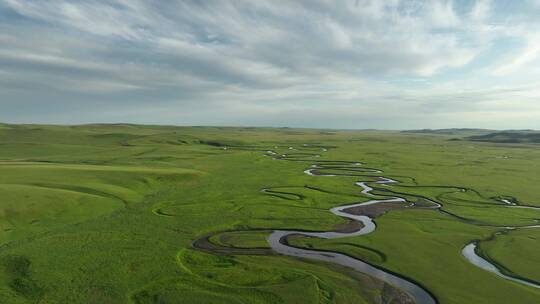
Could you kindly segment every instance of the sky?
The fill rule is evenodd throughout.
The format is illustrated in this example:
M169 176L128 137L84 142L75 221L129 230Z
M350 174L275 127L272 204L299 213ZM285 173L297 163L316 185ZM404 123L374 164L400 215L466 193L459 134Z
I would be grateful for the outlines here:
M500 129L540 129L540 0L461 0L402 1L394 0L224 1L120 0L114 1L0 0L0 122L73 124L122 122L148 124L297 127L355 129L408 129L466 127Z

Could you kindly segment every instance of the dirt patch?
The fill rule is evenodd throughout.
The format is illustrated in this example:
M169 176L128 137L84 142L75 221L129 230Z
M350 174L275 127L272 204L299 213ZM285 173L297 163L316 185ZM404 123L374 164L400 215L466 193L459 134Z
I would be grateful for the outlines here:
M346 233L352 233L357 231L364 227L363 223L358 221L350 220L349 222L341 224L336 225L334 229L335 232Z
M414 300L406 293L384 282L370 276L339 265L332 264L328 264L329 268L349 276L357 281L359 286L358 291L365 299L369 299L371 303L382 304L415 304Z
M358 206L345 209L343 211L351 214L358 215L364 215L373 218L380 216L387 212L392 210L405 208L407 205L400 203L378 203L369 205L362 206Z
M384 304L415 304L414 300L406 293L384 282L384 286L382 290L381 297L381 303Z

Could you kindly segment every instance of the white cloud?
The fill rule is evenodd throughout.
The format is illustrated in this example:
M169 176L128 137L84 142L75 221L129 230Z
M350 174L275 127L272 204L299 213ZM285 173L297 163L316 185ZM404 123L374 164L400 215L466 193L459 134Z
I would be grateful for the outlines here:
M347 1L222 1L210 2L121 0L117 1L5 0L0 8L21 15L0 21L0 62L3 67L1 89L9 88L10 93L0 92L5 97L17 97L17 89L32 102L39 96L59 99L63 91L70 100L86 100L97 93L113 103L136 107L157 103L173 112L187 104L198 109L236 105L250 111L252 117L258 111L277 116L285 109L315 113L332 113L337 117L346 113L377 113L384 116L379 105L397 104L403 116L452 110L445 104L458 104L471 111L497 105L486 101L519 98L528 102L535 98L534 89L522 89L526 78L514 77L508 86L529 94L518 94L499 90L504 79L492 75L518 75L527 69L527 75L538 75L540 38L534 34L540 25L522 16L505 16L492 1L479 0L474 3L448 0L420 1L387 1L369 0ZM503 37L526 42L522 50L510 48L502 54L497 54L496 44Z
M430 21L433 27L438 28L447 28L456 27L461 24L461 20L456 14L454 10L454 6L452 0L446 1L435 0L433 1L428 1L428 7L427 14L430 18Z
M491 1L489 0L477 0L473 6L473 7L470 14L472 22L482 23L486 21L489 17L491 8Z
M526 46L517 52L513 53L504 60L493 72L494 75L501 76L505 76L512 73L517 71L524 66L531 63L540 58L540 35L536 34L532 35L528 35L525 39L526 39Z

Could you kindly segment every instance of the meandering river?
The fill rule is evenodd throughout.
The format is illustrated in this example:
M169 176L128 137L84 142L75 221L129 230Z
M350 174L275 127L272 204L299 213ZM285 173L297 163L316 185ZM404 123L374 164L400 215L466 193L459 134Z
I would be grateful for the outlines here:
M329 262L348 267L367 274L393 286L408 294L417 304L436 304L437 300L424 288L413 282L383 269L371 265L363 261L337 252L312 250L299 248L291 246L287 243L288 236L298 235L328 239L343 238L368 234L372 232L376 229L376 225L370 217L363 215L358 215L347 212L346 209L362 206L384 203L406 203L405 199L397 196L393 196L386 199L380 200L374 199L366 202L334 207L329 211L338 216L362 223L361 228L351 232L338 232L334 231L320 232L310 232L290 230L275 230L267 239L272 249L280 254L317 260ZM332 169L318 163L303 172L309 175L314 176L332 177L339 176L351 176L346 174L323 174L318 171L322 169ZM361 193L372 196L371 192L373 188L369 187L366 182L359 181L355 184L363 189ZM397 181L380 176L374 183L383 184L397 183ZM383 173L380 170L366 169L362 172ZM361 165L360 163L352 162L349 165L351 169ZM268 151L268 155L277 155L272 151ZM287 157L287 155L281 155L278 159L282 159ZM342 167L349 168L341 163ZM436 208L441 206L437 204Z
M349 208L384 203L408 203L405 199L394 194L386 199L374 199L366 202L335 207L330 209L332 213L338 216L362 223L361 228L351 232L324 231L320 232L310 232L291 230L274 230L267 240L273 250L281 254L329 262L352 268L360 272L368 274L405 292L418 304L434 304L438 302L434 296L421 286L407 279L380 268L374 266L363 261L337 252L312 250L294 247L288 244L287 238L294 235L331 239L349 237L369 234L377 228L371 217L346 212ZM473 241L463 248L462 254L471 264L493 273L505 279L536 288L540 288L540 284L504 274L497 266L477 254L476 248L479 241ZM313 176L327 177L346 176L359 176L352 174L330 173L321 173L320 170L326 170L339 169L354 172L377 174L384 173L380 170L368 168L358 170L362 163L355 162L339 161L339 166L325 165L319 161L312 161L316 163L303 173ZM397 184L398 181L381 176L371 177L379 180L371 181L359 181L354 184L362 188L361 193L368 196L375 196L371 193L374 189L367 184ZM521 208L540 209L532 206L521 206L506 199L501 201L511 208ZM425 199L433 205L418 208L441 209L442 205L436 202ZM509 230L528 228L539 228L540 225L521 227L500 227ZM287 159L288 154L283 154L273 158L278 159ZM273 151L267 151L267 155L272 156L278 155ZM308 160L289 159L291 160L308 162ZM328 150L323 148L323 152Z

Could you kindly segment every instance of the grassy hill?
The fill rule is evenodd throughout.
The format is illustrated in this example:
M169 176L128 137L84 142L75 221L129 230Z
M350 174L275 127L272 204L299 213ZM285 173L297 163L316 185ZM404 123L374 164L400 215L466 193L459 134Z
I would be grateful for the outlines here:
M464 128L450 128L448 129L429 129L409 130L405 130L400 132L405 133L419 134L434 135L449 135L463 137L467 136L480 135L487 134L494 131L486 129Z
M509 131L495 132L487 134L467 137L467 139L474 141L478 141L500 143L540 143L540 132L531 130L526 130L522 131Z

